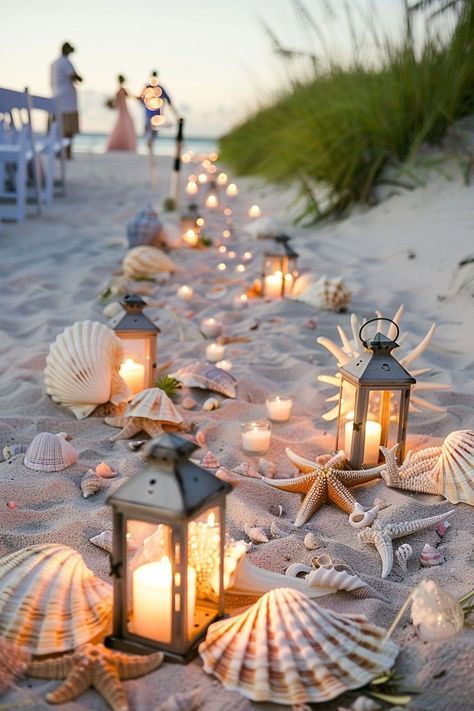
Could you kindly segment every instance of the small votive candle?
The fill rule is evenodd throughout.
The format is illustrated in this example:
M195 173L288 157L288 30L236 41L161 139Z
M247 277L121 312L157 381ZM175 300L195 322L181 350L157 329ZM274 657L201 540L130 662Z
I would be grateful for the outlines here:
M227 249L228 248L224 245L220 245L218 248L218 251L223 254L226 253Z
M216 195L214 194L209 194L206 199L205 202L205 206L210 209L215 209L218 205L218 199Z
M215 363L215 366L219 368L226 371L231 371L233 366L232 362L228 360L221 360Z
M186 188L186 192L189 194L193 195L197 193L199 189L199 187L197 183L193 181L189 181L187 184Z
M245 265L241 264L237 264L235 268L235 271L240 273L245 272L246 268L245 269Z
M268 416L272 421L281 422L289 420L293 402L291 398L287 396L282 396L276 395L266 399L266 407Z
M249 217L254 218L260 217L262 213L260 208L257 204L253 204L249 209L248 213Z
M224 356L225 351L225 347L223 344L215 343L210 343L206 348L206 359L211 362L217 362L222 360Z
M231 236L231 232L228 230L224 230L222 234L223 237L225 238L229 238Z
M220 271L225 271L226 269L226 264L222 262L217 265L217 269Z
M233 303L234 309L239 310L247 307L248 305L248 298L246 294L242 294L235 297L234 298Z
M191 247L195 247L198 243L199 239L198 235L194 229L188 229L183 236L183 239L186 244Z
M178 288L177 293L178 297L186 301L191 300L193 296L193 290L190 286L186 285L183 285Z
M263 454L269 450L271 438L271 423L265 420L241 423L241 430L242 446L245 453L252 454Z
M204 218L200 217L199 216L196 220L196 225L200 228L201 228L205 225L205 221Z
M248 261L252 259L252 252L248 251L245 251L242 256L243 260Z
M218 174L217 179L217 183L220 185L226 185L228 178L226 173L224 172L222 172Z
M211 338L215 338L221 334L223 326L222 322L212 317L201 320L201 329L205 336Z
M232 197L237 195L239 191L237 185L234 183L229 183L229 184L226 189L226 191L227 195Z
M198 176L198 182L202 184L205 184L207 181L207 175L204 173L200 173Z
M229 260L230 259L235 259L236 257L236 252L234 250L230 250L228 253Z

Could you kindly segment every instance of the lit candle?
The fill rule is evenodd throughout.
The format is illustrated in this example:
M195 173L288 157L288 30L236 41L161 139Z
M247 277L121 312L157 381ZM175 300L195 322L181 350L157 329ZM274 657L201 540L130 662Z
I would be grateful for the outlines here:
M273 274L269 275L265 277L264 294L265 297L275 299L281 297L282 293L283 279L283 275L281 271L278 271Z
M230 259L235 259L236 257L236 252L234 250L230 250L228 253L229 260Z
M232 209L229 207L228 207L224 209L224 214L226 217L230 217L232 214Z
M229 238L231 236L231 232L228 230L224 230L222 234L223 237L225 238Z
M267 398L266 403L267 413L269 418L274 421L287 421L290 417L293 402L291 398L286 396L280 396L276 396Z
M189 194L195 194L199 191L199 187L197 183L193 181L189 181L187 184L186 188L186 192Z
M220 185L226 185L228 178L226 173L222 172L217 176L217 183Z
M179 297L183 300L188 300L192 299L193 295L193 290L190 286L186 285L183 285L178 288L177 293Z
M220 271L225 271L226 269L226 264L222 262L217 265L217 269Z
M231 371L233 366L232 362L228 360L221 360L215 363L215 366L219 368L226 371Z
M207 175L204 173L200 173L198 176L198 182L202 184L205 184L207 181Z
M234 183L229 183L229 184L226 189L226 191L227 195L232 197L237 195L239 191L237 185Z
M241 426L241 430L242 446L245 452L249 454L260 454L264 453L269 449L271 437L271 423L266 421L243 423Z
M183 236L183 239L186 244L192 247L195 247L198 243L199 239L198 235L194 229L188 229Z
M160 560L144 564L136 569L133 574L133 607L132 630L135 634L169 644L172 636L172 567L168 556L163 556ZM196 573L193 567L188 566L187 575L187 621L188 635L191 636L193 627L196 595Z
M246 261L248 261L252 259L252 252L248 251L246 251L242 256L242 258Z
M260 207L256 204L253 204L249 209L248 213L249 217L254 218L260 217L261 215L261 211Z
M129 358L120 366L119 373L120 377L127 383L133 395L134 395L145 389L145 365L138 363Z
M215 343L210 343L206 348L206 359L211 362L216 362L222 360L225 352L225 347L223 344Z
M196 220L196 225L200 228L201 228L205 225L205 221L204 218L200 217L199 216Z
M235 268L235 271L241 273L245 272L246 268L245 269L245 265L241 264L237 264Z
M218 199L216 195L212 193L206 197L205 204L205 206L210 209L215 209L218 205Z
M246 294L242 294L234 297L233 303L234 309L239 310L240 310L247 307L248 305L248 298Z
M381 424L371 420L367 420L365 431L364 454L363 459L365 463L375 463L378 461L379 453L379 449L381 441ZM352 420L346 423L345 426L344 448L347 456L350 457L352 442L354 421Z
M215 338L221 334L223 326L222 322L215 319L212 317L201 320L201 329L205 336L211 338Z
M223 254L226 253L227 249L228 248L224 245L220 245L218 249L219 252Z

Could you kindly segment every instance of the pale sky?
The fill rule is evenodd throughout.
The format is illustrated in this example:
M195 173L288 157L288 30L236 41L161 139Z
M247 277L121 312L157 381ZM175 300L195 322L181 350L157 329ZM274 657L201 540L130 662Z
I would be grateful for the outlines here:
M0 86L20 90L27 85L32 93L50 95L49 65L59 54L60 44L69 40L77 49L71 57L76 69L85 79L79 90L82 131L109 131L114 121L114 112L103 108L104 100L115 93L116 74L122 73L126 76L128 89L134 94L140 90L151 69L159 69L161 81L186 119L188 135L216 136L223 133L275 87L284 81L284 71L261 26L260 19L264 19L286 47L314 49L317 42L314 32L299 24L293 0L73 0L1 0L0 19ZM305 4L330 40L332 47L343 54L349 52L349 40L335 14L343 12L344 0L306 0ZM399 27L401 0L372 0L379 10L382 23L391 28ZM371 0L349 0L356 15L357 5L366 13ZM140 105L132 103L137 129L141 131ZM364 50L371 51L371 39L366 37Z

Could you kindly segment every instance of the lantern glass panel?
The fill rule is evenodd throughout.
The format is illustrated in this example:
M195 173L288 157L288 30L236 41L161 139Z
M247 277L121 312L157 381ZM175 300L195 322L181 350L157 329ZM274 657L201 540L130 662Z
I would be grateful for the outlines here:
M194 582L195 600L193 620L188 620L187 630L189 640L200 635L209 624L219 613L219 601L221 582L221 551L222 547L221 534L221 516L219 507L212 507L193 519L188 524L188 565L193 571L195 578Z
M129 613L128 618L128 631L133 634L165 644L171 644L173 635L173 579L174 561L172 528L164 523L158 525L137 520L127 520L127 542L134 550L128 554L130 575L127 581L129 588L127 595Z
M337 436L336 449L344 449L348 458L350 458L352 435L352 430L356 401L356 387L344 378L342 381L340 397L340 408L338 422L338 432Z
M121 333L120 336L123 348L123 358L121 368L124 373L120 373L130 387L134 395L146 388L153 386L154 377L153 372L154 357L152 352L153 346L153 340L156 340L156 335L152 334L150 337L134 336L130 333L125 334ZM133 361L133 363L127 363L127 361Z
M398 442L399 432L399 423L401 399L402 394L400 390L371 390L369 394L368 405L368 420L372 420L379 424L380 428L380 445L390 448ZM384 460L379 449L376 457L368 460L375 462ZM376 438L374 434L374 443ZM363 460L366 461L365 455Z

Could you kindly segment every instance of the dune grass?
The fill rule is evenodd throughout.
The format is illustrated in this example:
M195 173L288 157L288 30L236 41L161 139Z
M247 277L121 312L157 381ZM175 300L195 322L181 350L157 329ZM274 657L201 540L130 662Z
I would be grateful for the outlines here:
M286 89L220 140L220 158L241 175L255 175L277 183L299 185L304 207L303 215L316 219L339 215L355 203L371 204L375 199L375 187L387 177L387 167L413 158L423 143L439 143L451 122L474 111L474 0L457 3L456 16L451 18L452 30L446 39L428 32L421 43L412 38L411 15L407 11L404 37L397 42L386 37L380 38L373 29L378 54L376 67L361 60L358 39L354 34L354 57L349 65L342 66L328 57L324 70L313 68L311 77L300 80L289 80Z

